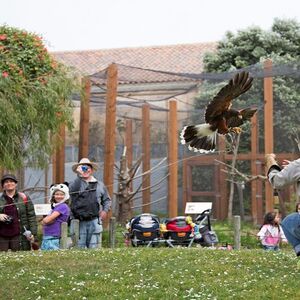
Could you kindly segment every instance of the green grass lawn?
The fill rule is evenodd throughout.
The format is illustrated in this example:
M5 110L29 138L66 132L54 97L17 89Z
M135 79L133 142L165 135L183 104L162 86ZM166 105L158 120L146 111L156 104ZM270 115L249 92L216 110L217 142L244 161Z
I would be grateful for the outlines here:
M50 252L37 251L33 252L0 253L0 299L6 299L113 299L300 299L300 266L297 258L291 249L287 248L277 252L269 252L258 249L247 249L230 251L205 248L140 248L125 247L112 250L103 248L98 250L65 250Z

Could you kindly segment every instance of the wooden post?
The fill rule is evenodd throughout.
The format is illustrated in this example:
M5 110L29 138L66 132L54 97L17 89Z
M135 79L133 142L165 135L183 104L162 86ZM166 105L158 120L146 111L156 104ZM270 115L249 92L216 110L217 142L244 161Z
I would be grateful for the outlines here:
M77 219L72 219L71 222L71 227L73 227L73 235L71 236L72 240L73 247L78 247L79 235L79 220Z
M184 154L183 159L184 159L182 165L182 187L183 201L182 203L183 207L183 211L185 211L185 207L187 202L188 197L187 192L187 170L188 166L187 162L187 158Z
M90 97L91 83L89 78L85 77L84 79L83 77L82 83L84 87L84 93L83 98L81 102L80 114L79 143L78 160L79 162L81 158L88 157L89 153L89 121L90 101Z
M252 117L251 122L251 173L253 176L258 175L257 170L257 158L256 158L258 151L259 153L258 146L258 122L257 113ZM257 202L257 180L253 180L251 183L251 208L252 220L254 224L257 224L257 211L258 207Z
M55 170L55 178L54 182L56 183L60 183L64 182L65 174L65 125L61 124L59 132L56 136L56 140L57 146L55 154L55 165L56 163Z
M236 250L240 250L241 244L241 232L240 234L241 227L241 223L240 216L235 215L234 218L234 249Z
M98 249L102 248L102 233L104 232L100 232L99 235L99 242L97 246L97 248L100 248Z
M67 249L68 245L67 246L68 234L68 224L66 222L62 222L64 223L61 223L61 234L60 245L60 249Z
M144 104L142 108L142 139L143 161L143 172L149 171L150 169L150 114L150 109L149 104ZM150 178L151 174L150 173L143 175L143 181L142 188L146 190L142 190L143 204L143 213L150 213L150 202L151 198L150 191Z
M116 223L116 219L115 217L111 217L110 219L109 226L109 242L110 248L115 248L115 231Z
M132 121L131 119L127 119L126 122L125 140L125 144L127 151L126 150L127 165L128 169L130 170L132 166L133 158L133 145L132 126ZM132 181L129 188L130 191L134 190L133 189Z
M265 149L265 154L274 152L273 147L273 81L272 77L265 77L264 80L264 124ZM266 212L273 210L273 192L271 187L269 183L266 183L265 188L266 207ZM271 76L268 74L272 69L272 61L268 59L264 63L265 72L267 76Z
M169 216L171 218L176 217L178 213L178 164L177 160L178 156L178 139L177 116L177 102L174 100L169 100L169 118L168 135L169 145L168 149L169 159L169 181L168 190L169 206L168 204Z
M16 173L16 174L18 181L18 189L22 190L24 189L25 181L25 172L24 168L19 169Z
M117 99L118 72L116 64L112 64L108 67L107 76L107 83L106 106L105 133L104 165L103 176L103 181L106 186L111 197L113 197L114 169L114 164L115 138L116 116L116 97ZM111 213L108 213L108 219L111 215Z
M263 183L261 180L257 180L257 189L256 193L257 209L257 222L258 224L262 224L263 222L264 213L263 204ZM261 161L257 160L256 162L257 174L262 174L263 170Z

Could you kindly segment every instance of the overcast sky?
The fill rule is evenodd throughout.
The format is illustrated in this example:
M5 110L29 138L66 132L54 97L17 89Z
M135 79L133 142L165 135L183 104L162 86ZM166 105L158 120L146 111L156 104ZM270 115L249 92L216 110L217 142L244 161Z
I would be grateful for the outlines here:
M207 42L221 40L229 29L235 33L240 29L245 29L251 26L258 26L265 30L269 30L275 18L295 19L300 23L300 0L191 0L1 0L0 24L21 28L41 35L50 51L83 50L164 45Z

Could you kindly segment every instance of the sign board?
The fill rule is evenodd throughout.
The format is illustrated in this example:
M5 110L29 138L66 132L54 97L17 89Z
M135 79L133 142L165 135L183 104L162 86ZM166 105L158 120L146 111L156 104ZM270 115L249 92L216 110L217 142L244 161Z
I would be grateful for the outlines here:
M204 211L212 208L212 202L187 202L186 205L185 210L185 214L200 214Z
M51 209L51 204L34 204L35 215L36 214L38 216L44 215L48 215L50 213Z

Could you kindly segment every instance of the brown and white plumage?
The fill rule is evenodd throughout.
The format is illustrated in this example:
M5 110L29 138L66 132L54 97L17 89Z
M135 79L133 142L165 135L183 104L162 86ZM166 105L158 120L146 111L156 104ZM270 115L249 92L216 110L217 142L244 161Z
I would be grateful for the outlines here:
M189 149L192 150L206 153L207 152L211 152L215 150L217 134L225 135L231 132L240 133L241 131L240 126L245 122L250 120L257 110L258 109L245 108L247 109L239 110L231 109L232 100L251 89L253 78L249 76L248 72L243 71L243 72L238 73L230 80L228 84L224 86L207 106L205 113L205 122L207 123L196 125L191 125L184 127L180 135L182 144L189 144Z

